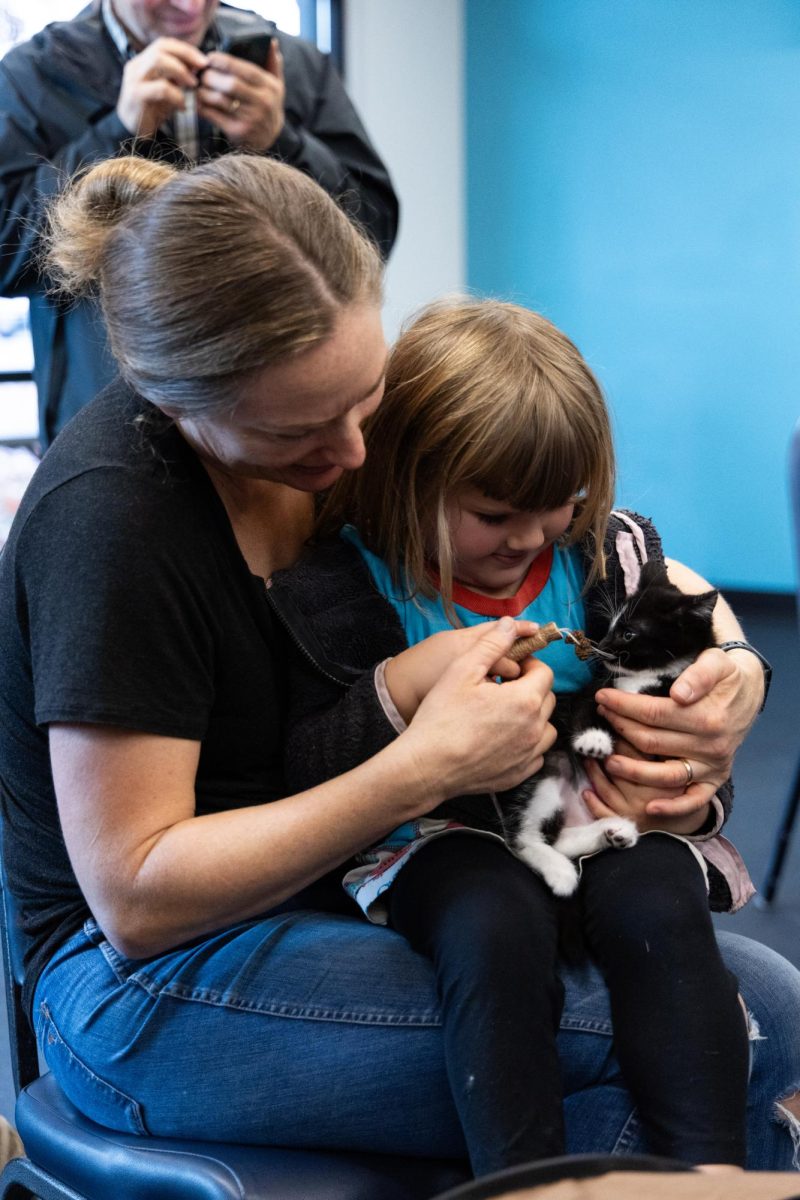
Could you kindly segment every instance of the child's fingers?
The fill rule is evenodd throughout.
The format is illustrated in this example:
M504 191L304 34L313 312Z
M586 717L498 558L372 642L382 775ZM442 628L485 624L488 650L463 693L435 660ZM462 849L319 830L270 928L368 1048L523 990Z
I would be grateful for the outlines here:
M582 794L592 816L596 818L611 816L625 816L629 817L633 815L624 795L610 778L606 774L603 766L597 759L585 759L583 765L591 789Z
M505 655L493 665L489 673L492 678L498 678L504 680L509 680L518 678L521 673L521 664Z
M603 803L595 792L586 790L582 793L582 797L591 816L596 819L601 819L618 815L615 810Z
M713 784L701 783L692 783L680 796L674 797L655 798L646 805L646 812L652 816L686 816L702 810L713 798L717 791Z
M499 675L516 678L522 673L512 661L507 658L507 652L520 633L520 627L531 627L531 622L518 622L509 617L504 617L499 620L477 627L480 631L476 642L462 657L463 665L471 671L480 671L483 678Z

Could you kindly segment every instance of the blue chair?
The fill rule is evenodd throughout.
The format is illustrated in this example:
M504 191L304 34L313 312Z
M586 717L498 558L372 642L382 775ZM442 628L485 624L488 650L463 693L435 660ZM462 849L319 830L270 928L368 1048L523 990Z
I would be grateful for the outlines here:
M796 767L793 783L785 804L784 810L773 846L764 882L758 899L762 907L770 905L775 897L782 872L800 802L800 757ZM792 436L789 453L789 493L795 552L795 561L798 573L797 588L798 615L800 619L800 422L797 423Z
M16 1096L16 1125L27 1155L10 1161L0 1176L0 1200L191 1200L426 1200L472 1177L466 1163L338 1152L308 1151L126 1135L110 1131L83 1117L63 1094L50 1073L41 1074L35 1038L21 1003L22 960L16 908L0 871L0 916L12 1069Z

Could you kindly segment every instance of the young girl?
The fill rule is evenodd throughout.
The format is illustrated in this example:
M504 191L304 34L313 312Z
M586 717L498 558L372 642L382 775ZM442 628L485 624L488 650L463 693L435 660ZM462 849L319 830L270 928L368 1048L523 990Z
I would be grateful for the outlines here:
M503 616L582 629L599 639L617 602L634 589L642 561L663 556L651 522L630 513L613 513L614 459L608 415L599 387L574 345L544 318L510 304L466 301L429 308L401 337L390 357L385 397L366 428L367 465L343 478L326 501L316 545L297 567L273 576L269 595L303 651L290 666L289 784L303 789L366 758L403 728L455 652L453 639L472 637L470 626ZM540 878L511 855L504 843L497 798L483 795L456 798L363 854L346 874L345 888L371 921L387 923L433 963L439 992L448 1074L474 1171L479 1174L564 1151L561 1072L555 1045L563 993L556 969L558 903ZM743 1165L748 1041L736 986L717 950L708 906L737 908L750 891L735 850L716 835L731 799L727 784L712 803L688 817L653 818L638 807L638 828L653 832L630 850L605 852L584 861L579 895L587 943L610 987L618 1061L639 1107L653 1152L695 1163ZM553 671L555 693L575 691L591 680L590 668L562 641L540 653ZM374 694L372 722L347 725L347 708L354 689ZM726 637L742 636L725 604L715 616ZM708 861L697 851L712 844Z

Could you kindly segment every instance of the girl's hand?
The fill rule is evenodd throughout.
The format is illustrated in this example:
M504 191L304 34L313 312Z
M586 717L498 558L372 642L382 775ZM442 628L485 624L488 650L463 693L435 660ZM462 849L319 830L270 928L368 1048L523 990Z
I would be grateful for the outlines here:
M618 752L606 759L605 773L617 783L630 782L656 789L652 801L645 807L648 815L681 814L688 816L710 801L723 782L729 778L735 753L752 724L763 698L763 675L759 662L748 652L711 649L704 652L673 684L669 697L654 697L624 693L615 689L602 689L597 695L599 710L621 737L637 751L640 757ZM688 788L686 762L691 766L692 781ZM675 800L676 788L681 795Z
M532 657L524 661L517 677L498 687L491 677L523 624L507 618L482 626L476 639L473 633L472 644L447 667L419 705L412 722L395 745L402 744L418 786L414 791L425 798L425 813L450 796L511 788L541 768L543 754L555 742L555 730L549 722L555 703L552 687L553 674L549 667Z
M584 766L592 791L583 792L583 798L592 816L597 819L612 816L623 816L632 820L640 831L661 830L677 834L691 834L696 832L706 823L709 805L698 788L690 795L690 790L682 786L673 788L655 787L630 782L622 778L612 779L606 774L603 764L596 760L584 760ZM635 748L619 741L617 751L633 760L639 758ZM651 811L650 803L655 800L659 801L655 811Z
M443 631L433 635L409 648L390 660L385 668L385 681L394 704L406 723L410 722L421 702L438 681L451 663L478 643L485 634L497 625L496 621L488 621L473 627ZM515 680L521 673L520 664L502 656L491 666L490 675ZM516 621L515 637L525 637L533 633L538 626L528 621Z

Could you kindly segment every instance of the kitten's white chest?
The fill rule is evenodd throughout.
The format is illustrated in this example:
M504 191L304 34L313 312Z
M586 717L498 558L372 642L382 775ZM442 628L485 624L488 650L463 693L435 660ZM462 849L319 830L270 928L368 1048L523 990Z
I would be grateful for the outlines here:
M638 671L622 671L615 679L614 686L617 690L634 694L640 693L648 689L658 688L665 679L675 680L693 660L689 658L673 660L668 667L657 671L646 669Z
M618 690L628 693L639 693L646 689L657 686L661 677L655 672L645 670L617 676L613 686Z

